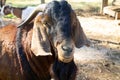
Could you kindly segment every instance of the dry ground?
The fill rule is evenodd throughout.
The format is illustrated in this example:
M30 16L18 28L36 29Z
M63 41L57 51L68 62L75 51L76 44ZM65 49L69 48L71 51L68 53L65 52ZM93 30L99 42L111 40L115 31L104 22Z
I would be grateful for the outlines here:
M87 47L85 46L80 49L76 49L75 52L75 60L78 66L79 71L78 72L77 80L120 80L120 26L118 24L120 21L120 20L113 20L115 19L107 16L97 15L86 14L84 13L79 16L78 15L78 20L79 19L84 31L89 39L90 39L91 43L90 47Z
M75 52L75 61L78 67L77 80L120 80L120 26L118 24L119 20L117 20L117 21L112 18L112 19L105 16L96 15L94 16L89 14L85 14L84 13L79 16L78 17L85 33L90 41L91 41L91 45L89 47L83 46L82 48L78 49L76 47ZM19 23L20 21L20 19L3 19L5 20L5 24L11 23L16 22L14 23ZM90 16L87 16L85 15L89 15Z

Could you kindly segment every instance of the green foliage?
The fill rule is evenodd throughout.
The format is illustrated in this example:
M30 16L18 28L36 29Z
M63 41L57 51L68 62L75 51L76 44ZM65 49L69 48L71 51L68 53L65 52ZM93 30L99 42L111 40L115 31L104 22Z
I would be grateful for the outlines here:
M5 15L4 18L8 18L13 19L17 17L11 14L7 14L9 15Z

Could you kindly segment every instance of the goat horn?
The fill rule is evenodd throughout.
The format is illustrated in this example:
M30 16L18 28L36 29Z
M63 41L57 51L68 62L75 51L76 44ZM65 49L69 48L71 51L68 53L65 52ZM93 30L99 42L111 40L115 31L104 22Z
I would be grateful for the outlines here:
M35 18L38 13L44 11L44 10L46 6L46 4L40 4L42 5L38 5L33 11L27 18L27 19L18 25L18 28L23 26L30 22Z

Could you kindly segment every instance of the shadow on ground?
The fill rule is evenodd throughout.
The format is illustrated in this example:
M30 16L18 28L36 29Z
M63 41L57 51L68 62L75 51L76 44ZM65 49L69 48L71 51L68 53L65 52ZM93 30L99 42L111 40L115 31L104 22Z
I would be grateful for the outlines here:
M85 46L80 49L76 49L75 52L75 61L78 67L79 71L78 70L77 80L120 80L120 49L119 45L116 45L108 43L94 41L90 41L92 42L90 47L87 47ZM115 48L114 46L114 48L108 45L112 45L117 47Z

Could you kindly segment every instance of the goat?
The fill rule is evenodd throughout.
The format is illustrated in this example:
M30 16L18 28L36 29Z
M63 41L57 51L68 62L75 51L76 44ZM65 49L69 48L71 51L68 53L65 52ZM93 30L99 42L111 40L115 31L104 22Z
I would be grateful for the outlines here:
M86 44L88 44L88 40L83 31L78 20L76 15L67 1L53 1L49 3L44 8L40 5L34 9L34 10L27 19L17 26L15 25L11 25L11 24L4 27L0 28L0 74L0 80L48 80L52 79L59 80L75 80L77 71L77 67L74 61L74 48L77 47L79 48ZM34 23L30 21L34 19ZM42 11L42 14L37 14Z
M23 8L13 7L10 5L4 5L2 8L1 14L2 13L4 15L12 14L21 19L24 20L28 17L26 16L30 16L28 15L33 11L35 7L29 6Z

